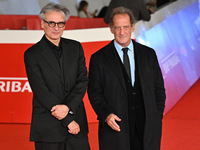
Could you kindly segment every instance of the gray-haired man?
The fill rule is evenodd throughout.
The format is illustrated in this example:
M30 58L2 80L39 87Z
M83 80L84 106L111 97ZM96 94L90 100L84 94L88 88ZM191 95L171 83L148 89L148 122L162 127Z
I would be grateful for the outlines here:
M86 115L84 105L82 99L85 93L88 81L87 76L87 70L85 64L85 59L82 47L79 42L61 37L63 33L67 19L69 18L69 12L66 7L58 4L50 3L43 7L40 13L41 25L45 33L41 40L26 51L24 55L24 58L28 79L33 92L33 106L31 127L30 140L35 142L35 149L38 150L90 150L87 135L88 133L88 128Z

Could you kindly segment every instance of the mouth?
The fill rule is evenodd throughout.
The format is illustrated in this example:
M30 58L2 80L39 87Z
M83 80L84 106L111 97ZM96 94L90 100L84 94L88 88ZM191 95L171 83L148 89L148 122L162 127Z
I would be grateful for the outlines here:
M119 36L119 38L126 38L126 36Z
M56 34L60 34L60 32L52 32L52 33L58 35Z

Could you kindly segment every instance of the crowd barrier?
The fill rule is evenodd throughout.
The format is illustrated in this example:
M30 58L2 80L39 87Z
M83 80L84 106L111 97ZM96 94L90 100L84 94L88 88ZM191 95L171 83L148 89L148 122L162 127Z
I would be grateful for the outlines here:
M1 31L2 29L11 30L41 30L41 21L39 17L40 16L34 15L0 15L0 21L1 19L0 27ZM66 30L78 29L97 28L107 27L109 26L105 23L103 18L80 18L75 16L71 16L67 22L65 29Z

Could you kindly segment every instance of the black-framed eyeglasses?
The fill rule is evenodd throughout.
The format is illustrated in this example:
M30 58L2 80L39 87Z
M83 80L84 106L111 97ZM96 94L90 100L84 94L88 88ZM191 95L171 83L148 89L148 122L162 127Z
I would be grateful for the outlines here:
M48 24L49 27L55 27L56 25L56 23L59 28L63 28L65 26L66 22L57 22L51 21L47 21L43 19L44 22Z

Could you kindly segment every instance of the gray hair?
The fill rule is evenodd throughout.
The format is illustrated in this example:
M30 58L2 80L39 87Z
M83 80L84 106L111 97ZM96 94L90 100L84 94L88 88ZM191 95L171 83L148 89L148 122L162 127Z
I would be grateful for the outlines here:
M120 14L125 14L129 15L131 25L132 27L134 23L135 25L135 19L131 10L127 8L123 7L118 7L113 9L109 19L109 24L112 28L113 24L113 19L115 15Z
M42 8L39 15L40 19L43 19L41 20L45 19L45 15L47 12L51 12L55 11L63 13L63 14L65 17L65 22L69 19L70 15L70 13L68 9L64 6L59 4L56 4L52 2L50 3L49 3Z

